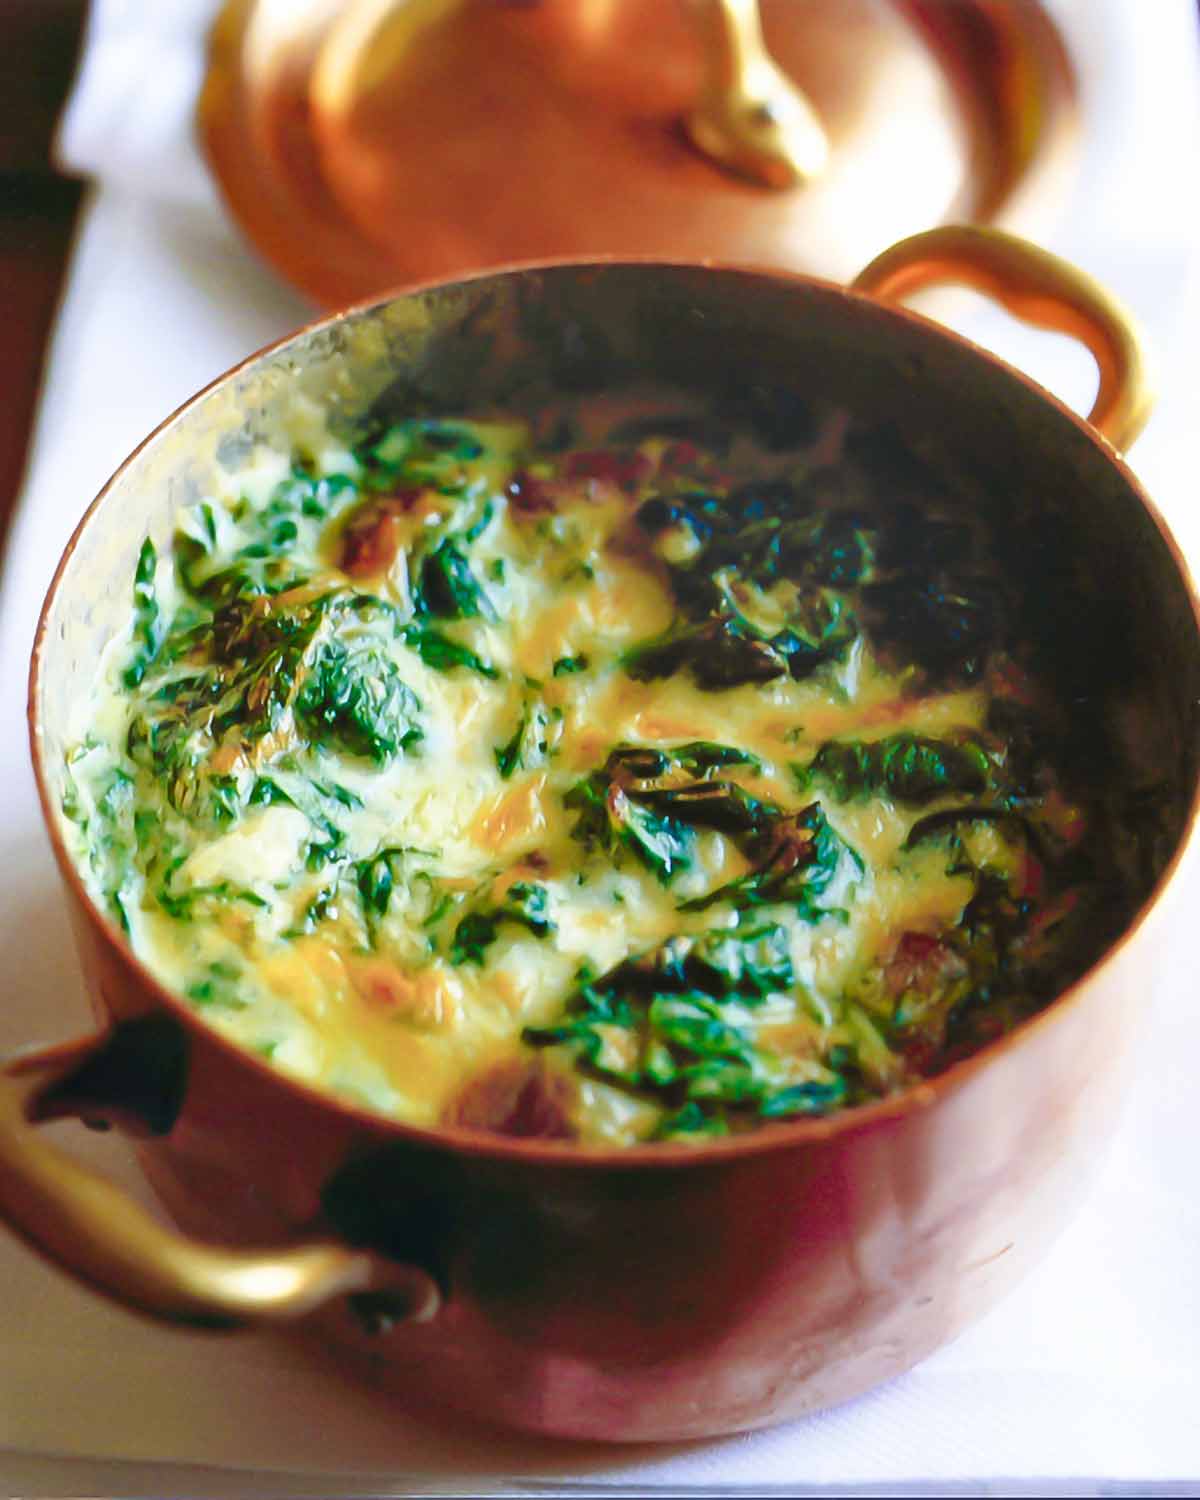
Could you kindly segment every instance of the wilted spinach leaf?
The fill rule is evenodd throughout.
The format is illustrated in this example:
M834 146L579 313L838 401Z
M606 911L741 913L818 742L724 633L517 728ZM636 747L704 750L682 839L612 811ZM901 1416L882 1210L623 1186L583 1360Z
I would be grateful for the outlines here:
M474 651L431 627L413 624L401 629L401 638L419 654L424 664L442 673L461 666L493 680L500 676L495 667L483 661Z
M769 822L750 850L757 867L738 879L699 898L683 903L680 909L695 912L727 900L739 909L778 902L792 905L804 921L816 921L839 910L825 900L831 887L844 890L864 874L864 865L857 852L830 826L818 802L796 813L779 815Z
M775 923L752 929L718 930L696 936L677 936L651 952L626 961L599 978L586 978L568 1002L562 1020L553 1026L525 1029L524 1038L534 1046L563 1045L572 1049L578 1065L614 1084L658 1097L671 1110L656 1131L656 1139L692 1132L723 1133L738 1114L768 1116L802 1112L795 1086L789 1086L779 1059L759 1048L745 1017L771 993L788 988L794 979L786 930ZM830 1070L817 1068L831 1100L845 1094L845 1085ZM817 1112L815 1091L806 1112Z
M133 637L136 649L123 674L124 685L129 688L137 687L142 681L162 642L164 631L155 589L157 554L152 541L147 536L140 550L135 572L133 595L134 601Z
M883 793L902 803L919 805L948 794L973 795L986 790L994 765L983 743L969 735L943 741L903 732L874 741L827 741L807 766L793 765L792 770L802 791L816 781L824 784L836 800L842 802Z
M542 884L516 881L508 890L500 903L471 912L458 923L454 933L450 955L451 962L457 966L466 963L483 964L486 948L494 941L501 923L510 922L524 926L537 937L542 938L555 931L555 925L549 915L548 892Z
M498 617L494 607L473 572L466 556L451 539L445 537L423 561L420 574L420 600L422 608L430 614L443 618L460 619L481 617L493 623Z
M376 641L366 638L347 642L333 640L322 643L296 698L296 720L313 739L381 764L423 738L418 719L421 704L400 677L397 666Z

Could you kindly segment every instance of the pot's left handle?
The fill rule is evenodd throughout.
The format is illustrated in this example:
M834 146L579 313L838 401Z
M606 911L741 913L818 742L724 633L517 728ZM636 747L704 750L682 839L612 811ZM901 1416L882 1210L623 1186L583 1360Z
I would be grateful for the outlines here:
M331 1240L311 1240L263 1249L235 1249L196 1241L164 1226L110 1182L39 1138L32 1117L39 1100L79 1069L104 1043L95 1038L12 1060L0 1067L0 1213L24 1239L76 1278L125 1305L163 1320L213 1328L292 1321L334 1298L347 1295L384 1298L391 1321L427 1321L438 1309L437 1287L425 1272Z

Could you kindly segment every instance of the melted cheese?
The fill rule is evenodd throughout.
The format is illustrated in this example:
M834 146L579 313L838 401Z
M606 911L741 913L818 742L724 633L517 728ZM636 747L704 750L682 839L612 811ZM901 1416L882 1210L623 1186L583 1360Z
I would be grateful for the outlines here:
M211 1024L292 1073L419 1124L443 1119L466 1079L520 1050L523 1027L554 1024L582 969L598 975L672 937L737 926L732 906L680 908L747 875L753 863L732 837L697 829L690 867L669 883L621 849L587 849L564 798L619 743L668 747L705 740L747 749L760 762L728 773L749 794L795 812L812 800L792 771L829 739L875 740L902 731L936 737L980 729L988 708L983 687L917 697L858 640L844 658L812 676L705 691L685 670L658 681L635 681L620 665L627 648L669 629L676 611L662 565L629 544L631 497L602 479L559 490L554 515L519 513L504 489L529 439L520 427L478 429L489 455L468 496L486 496L492 514L471 557L493 609L439 627L491 669L433 667L402 631L367 625L419 703L420 741L381 764L327 749L288 769L301 743L293 700L273 732L254 743L222 742L206 770L237 784L243 806L232 824L196 832L124 749L140 705L123 681L134 630L113 643L94 701L86 706L75 770L83 812L70 827L78 858L99 898L114 902L111 869L97 854L104 785L120 770L157 818L161 850L135 859L118 894L138 952L166 981L191 997ZM799 920L787 905L763 907L762 918L786 924L796 985L740 1015L795 1081L811 1077L823 1034L842 1025L845 996L864 967L882 961L899 932L936 933L956 924L975 887L934 848L903 851L917 812L878 798L837 804L822 799L830 823L861 858L824 897L830 914ZM239 507L261 513L291 469L290 456L258 452L212 501L217 554L228 560L245 540ZM661 1113L654 1102L584 1075L577 1087L583 1140L641 1139ZM457 502L431 489L390 534L401 550L371 587L404 615L415 583L404 549L448 522ZM454 957L463 916L500 909L515 891L534 883L544 892L550 927L542 932L501 919L481 955ZM301 532L296 551L319 576L307 598L333 585L345 514ZM359 459L324 435L317 414L303 410L297 449L330 473L356 475ZM502 765L504 748L536 709L554 729L513 769ZM993 867L1011 872L1017 857L999 834L976 832ZM257 807L243 802L255 777L270 776L288 801ZM157 582L166 618L185 602L161 559ZM314 854L318 828L336 829L334 853ZM371 862L389 889L370 907ZM785 620L787 598L762 602ZM154 893L168 891L186 919Z

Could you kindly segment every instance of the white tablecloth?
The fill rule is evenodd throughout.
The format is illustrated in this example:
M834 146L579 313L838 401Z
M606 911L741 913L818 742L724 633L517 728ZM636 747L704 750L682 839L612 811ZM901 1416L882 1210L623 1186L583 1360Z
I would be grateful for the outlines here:
M1200 861L1191 859L1158 932L1169 949L1168 982L1146 1005L1146 1041L1114 1147L1083 1210L1038 1271L991 1316L911 1373L850 1406L770 1432L681 1448L604 1449L532 1442L414 1418L319 1360L268 1336L207 1337L162 1330L107 1306L44 1266L7 1236L0 1247L0 1493L330 1494L655 1492L871 1491L1033 1493L1049 1482L1085 1494L1159 1481L1184 1494L1200 1476L1200 1196L1195 925ZM6 875L0 909L0 1049L65 1037L89 1025L67 925L35 803L21 712L32 627L56 558L86 503L128 450L169 410L243 354L307 318L309 310L262 269L200 195L172 205L138 192L121 173L90 199L54 344L28 479L8 546L0 609L0 869ZM1123 105L1050 239L1109 282L1149 325L1165 396L1134 462L1192 556L1200 556L1195 439L1200 386L1192 361L1200 314L1189 224L1194 146L1195 44L1192 0L1137 0L1138 17L1156 12L1159 32L1133 27L1127 9L1093 0L1096 78L1111 85L1117 44L1138 97ZM968 307L964 325L1078 404L1088 401L1089 361L1071 347ZM56 1125L74 1148L142 1191L119 1142ZM77 113L67 151L104 165ZM133 15L119 0L105 0L111 24ZM1155 155L1169 136L1174 157Z

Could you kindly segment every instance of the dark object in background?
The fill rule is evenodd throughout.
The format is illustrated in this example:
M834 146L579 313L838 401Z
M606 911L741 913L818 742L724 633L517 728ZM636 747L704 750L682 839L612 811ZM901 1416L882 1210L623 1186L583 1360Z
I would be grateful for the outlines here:
M5 394L0 406L0 544L23 474L31 425L36 407L45 350L60 293L82 191L81 184L56 175L51 159L53 134L75 70L86 8L84 0L0 0L0 329L0 388Z

